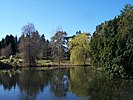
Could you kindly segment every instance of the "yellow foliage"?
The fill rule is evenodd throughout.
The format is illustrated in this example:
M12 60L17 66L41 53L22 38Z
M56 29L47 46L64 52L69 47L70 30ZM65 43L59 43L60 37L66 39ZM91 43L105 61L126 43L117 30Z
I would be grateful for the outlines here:
M88 59L89 47L89 42L90 40L87 34L81 33L83 34L79 34L75 37L69 42L70 57L70 61L75 64L77 65L81 65L85 64L87 59Z

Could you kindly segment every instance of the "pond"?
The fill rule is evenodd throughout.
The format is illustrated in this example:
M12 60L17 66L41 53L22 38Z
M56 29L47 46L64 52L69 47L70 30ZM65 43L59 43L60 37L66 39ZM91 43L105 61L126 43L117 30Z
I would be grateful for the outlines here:
M73 68L60 68L44 70L42 69L29 69L31 70L25 69L11 70L5 71L1 71L0 74L0 100L133 100L133 81L131 80L117 79L109 79L104 75L89 68L86 68L77 66Z

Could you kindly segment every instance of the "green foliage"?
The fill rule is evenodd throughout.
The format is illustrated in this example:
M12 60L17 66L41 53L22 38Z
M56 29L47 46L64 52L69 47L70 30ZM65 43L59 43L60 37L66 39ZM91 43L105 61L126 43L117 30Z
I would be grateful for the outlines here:
M17 42L18 44L17 40L17 36L15 37L11 35L6 35L6 37L1 40L0 43L0 48L1 54L2 56L6 56L9 57L11 55L15 55L16 54L17 46Z
M70 57L70 61L77 65L80 64L82 65L86 64L86 60L88 59L89 45L89 41L90 41L88 36L89 35L85 34L81 33L83 34L79 34L75 37L69 42Z
M117 17L116 17L112 20L107 21L98 26L97 27L95 33L94 33L90 43L91 49L91 58L92 64L98 67L100 67L108 74L112 77L122 77L122 78L126 77L130 77L132 73L133 69L132 70L133 64L133 6L131 5L126 5L121 14Z
M53 65L54 63L50 60L39 60L37 61L38 65Z
M45 59L46 60L50 59L51 53L50 43L49 40L46 40L44 34L41 36L41 40L39 44L40 44L39 52L40 52L37 56L38 59Z

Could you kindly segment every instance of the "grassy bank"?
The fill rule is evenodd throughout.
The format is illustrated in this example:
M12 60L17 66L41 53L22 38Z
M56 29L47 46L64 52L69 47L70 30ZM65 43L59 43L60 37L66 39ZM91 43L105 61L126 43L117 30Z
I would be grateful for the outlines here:
M65 60L60 63L60 67L57 61L47 60L37 60L36 65L31 67L41 67L50 68L54 67L55 68L62 67L63 68L76 66L73 64L69 62L71 61L68 60ZM0 62L3 64L0 65L0 69L6 68L5 69L9 67L10 66L10 68L22 68L22 60L17 58L14 58L16 57L9 59L11 58L2 57L4 58L0 58ZM82 66L80 65L76 65L77 66ZM7 65L8 67L6 67Z
M49 66L47 65L55 66L59 66L59 63L57 61L47 60L38 60L37 63L38 66ZM65 61L61 61L60 66L70 66L71 64L71 66L75 65L69 62L71 61L67 60L63 60Z

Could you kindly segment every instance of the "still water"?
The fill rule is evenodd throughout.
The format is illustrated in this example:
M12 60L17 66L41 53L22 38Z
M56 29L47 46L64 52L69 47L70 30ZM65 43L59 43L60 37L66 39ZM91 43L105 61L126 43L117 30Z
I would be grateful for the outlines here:
M132 80L114 79L110 79L106 78L106 76L89 68L86 68L77 66L77 67L72 68L52 69L47 70L37 69L26 70L24 69L15 70L1 71L0 74L0 100L133 100L133 82Z

